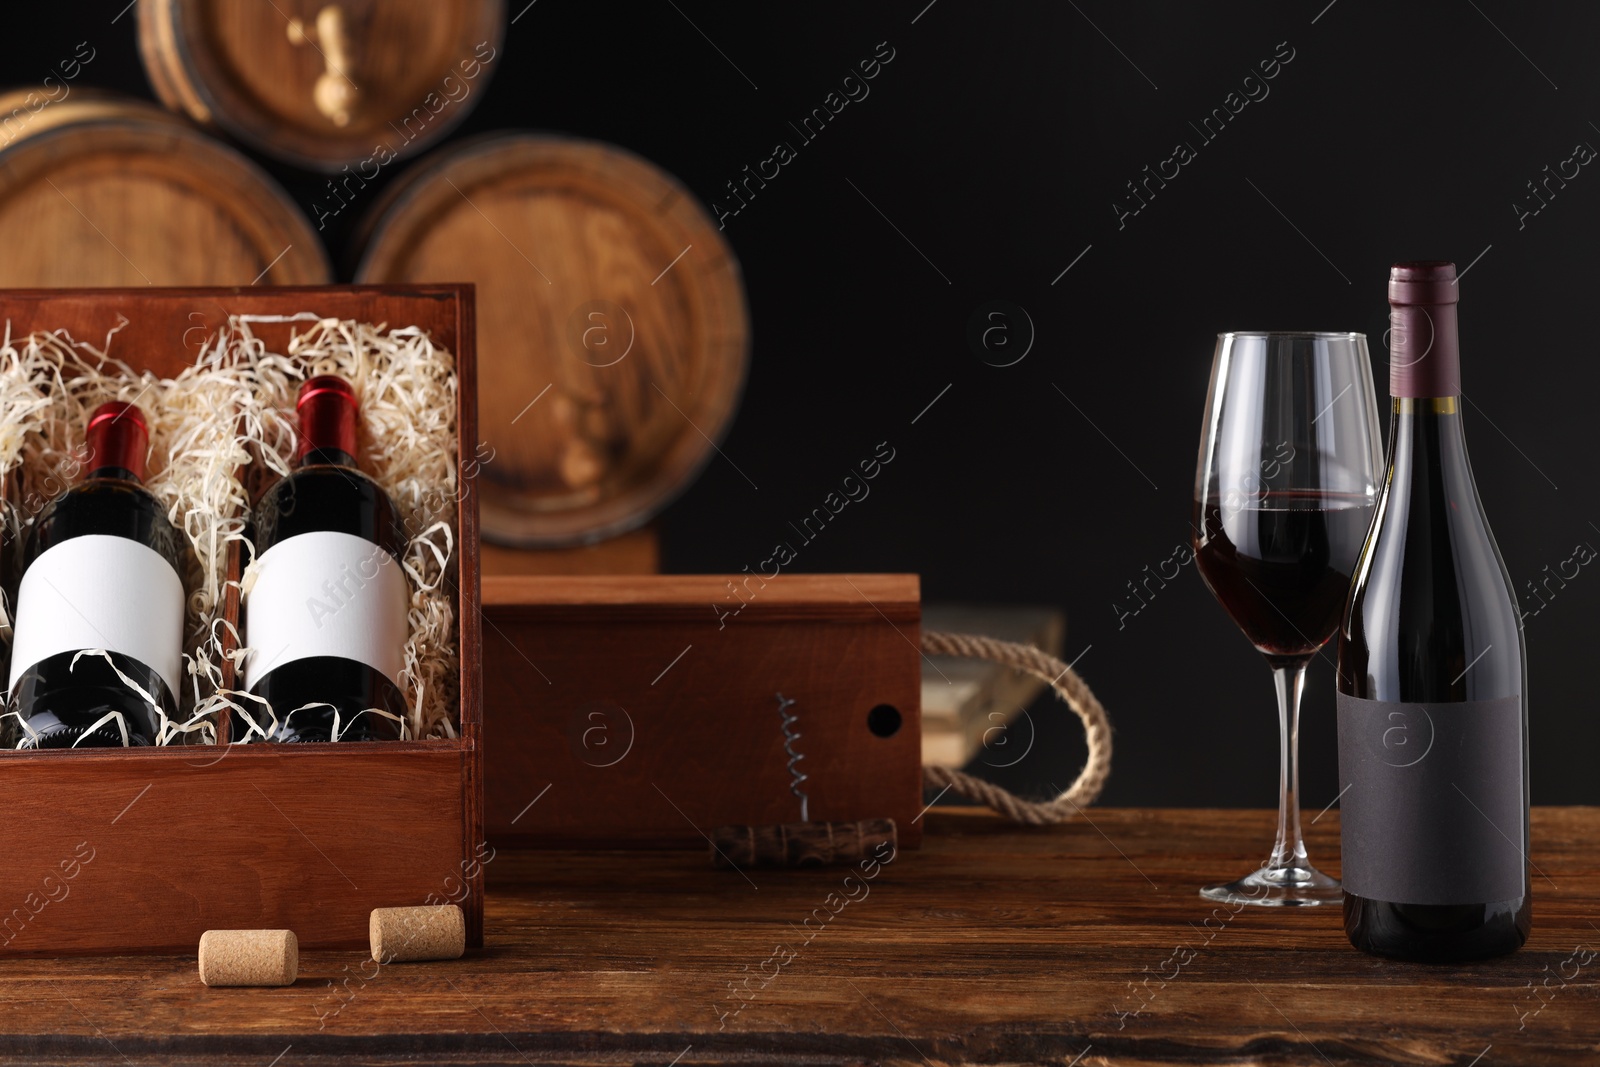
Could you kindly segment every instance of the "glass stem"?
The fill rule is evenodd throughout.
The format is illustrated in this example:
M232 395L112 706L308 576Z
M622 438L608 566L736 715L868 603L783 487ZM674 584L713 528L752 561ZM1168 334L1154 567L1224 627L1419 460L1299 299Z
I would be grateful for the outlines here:
M1268 866L1268 870L1281 871L1291 868L1306 869L1310 865L1302 838L1299 803L1298 731L1301 699L1309 657L1271 661L1279 709L1280 737L1280 803L1276 840Z

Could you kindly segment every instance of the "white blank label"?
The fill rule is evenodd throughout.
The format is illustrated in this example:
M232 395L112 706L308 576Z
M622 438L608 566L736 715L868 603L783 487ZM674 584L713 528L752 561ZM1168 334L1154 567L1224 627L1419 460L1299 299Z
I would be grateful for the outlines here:
M27 569L20 584L8 690L13 688L26 669L56 654L101 648L128 656L159 673L175 697L180 697L184 595L181 579L164 556L142 543L116 535L92 534L68 539L41 553Z
M408 620L408 589L400 564L383 548L361 537L341 532L318 531L298 535L273 545L255 561L256 575L245 602L245 640L251 650L245 664L245 688L250 689L271 670L300 659L323 656L341 657L367 664L397 684L403 666Z

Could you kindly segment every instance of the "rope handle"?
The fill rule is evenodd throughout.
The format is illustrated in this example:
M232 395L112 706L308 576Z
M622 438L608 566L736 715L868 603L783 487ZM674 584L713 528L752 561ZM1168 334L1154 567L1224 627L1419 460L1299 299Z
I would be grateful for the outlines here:
M953 768L924 766L923 784L942 790L951 790L988 807L1012 821L1028 825L1060 824L1072 818L1097 799L1111 770L1111 726L1105 710L1086 683L1069 665L1033 646L976 635L931 631L922 633L923 653L986 660L1027 672L1046 682L1082 721L1088 752L1086 763L1072 784L1052 800L1042 802L1028 801L995 784Z

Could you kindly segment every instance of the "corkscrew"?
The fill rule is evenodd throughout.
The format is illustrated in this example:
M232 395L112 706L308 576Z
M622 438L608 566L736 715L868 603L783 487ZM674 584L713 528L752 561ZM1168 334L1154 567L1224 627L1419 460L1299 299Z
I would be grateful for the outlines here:
M776 694L778 702L778 711L782 724L782 732L784 739L784 751L788 756L787 769L791 777L790 790L800 801L800 822L808 822L808 796L801 788L801 784L810 777L798 768L797 764L804 758L803 753L797 752L793 746L802 735L792 728L800 716L788 712L788 708L796 704L796 700L784 698L781 692Z
M882 845L888 843L891 857L897 848L897 831L893 819L877 818L853 822L814 822L809 819L809 794L801 785L810 778L797 764L806 757L795 745L803 736L797 726L801 715L791 710L798 701L776 693L789 790L800 802L800 821L770 825L734 825L715 828L710 835L712 863L717 866L737 868L741 866L819 866L851 863L870 858L881 858Z

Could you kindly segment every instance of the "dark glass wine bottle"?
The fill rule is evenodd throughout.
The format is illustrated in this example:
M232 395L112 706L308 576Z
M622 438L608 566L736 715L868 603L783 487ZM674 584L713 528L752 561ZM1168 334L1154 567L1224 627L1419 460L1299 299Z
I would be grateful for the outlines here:
M87 474L83 481L44 507L30 530L23 552L6 711L0 742L9 747L145 746L155 741L158 719L154 708L133 686L145 691L169 718L175 717L181 675L184 602L181 541L161 506L144 486L149 431L141 410L130 404L109 401L93 412L86 432Z
M357 401L348 382L326 374L306 380L298 394L299 437L295 469L263 495L254 512L255 574L245 593L246 691L266 701L271 714L256 701L240 700L270 740L284 743L399 739L407 704L398 683L404 660L410 594L401 561L407 540L389 496L355 465ZM261 740L236 712L231 730L234 741Z
M1339 645L1338 715L1345 927L1354 946L1373 953L1410 960L1457 962L1515 951L1530 933L1526 655L1511 582L1486 521L1467 457L1460 402L1456 272L1449 262L1420 262L1395 265L1390 278L1392 411L1386 480L1354 580Z

